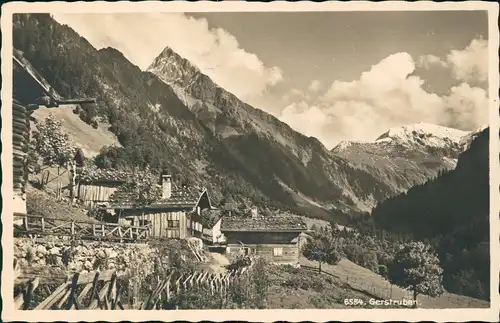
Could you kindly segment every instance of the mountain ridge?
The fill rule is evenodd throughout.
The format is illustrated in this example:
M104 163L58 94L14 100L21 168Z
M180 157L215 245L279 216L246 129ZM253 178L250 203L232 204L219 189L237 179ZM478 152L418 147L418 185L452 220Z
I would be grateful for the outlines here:
M300 139L309 143L301 145L290 144L289 136L278 128L265 129L264 134L270 138L276 138L279 144L285 147L289 147L303 163L307 167L310 158L300 155L300 151L308 151L314 139L317 145L315 149L329 153L332 159L343 158L352 167L366 172L379 179L391 189L389 195L401 193L414 185L423 183L428 179L437 176L440 171L452 169L456 166L456 159L460 150L457 138L465 136L467 132L421 122L416 124L392 128L375 140L371 148L367 148L365 143L344 142L329 151L326 147L315 138L311 138L299 133ZM229 92L226 98L235 110L227 109L229 104L217 102L217 91L225 91L193 64L176 53L173 49L166 47L151 63L148 70L154 73L166 83L175 88L177 94L214 132L225 138L242 134L234 127L218 128L215 121L218 111L238 111L245 110L248 115L240 118L256 120L262 117L263 111L252 107ZM341 151L340 147L364 151L365 157L351 151ZM265 123L275 124L281 121L272 116L267 116ZM373 206L373 202L368 197L362 208L366 210ZM256 126L257 130L262 130L262 122ZM350 195L351 199L356 200L356 196ZM380 150L377 156L374 150ZM294 132L290 126L289 131ZM392 156L392 160L387 159Z
M238 211L253 204L262 208L285 209L304 215L335 221L345 221L348 217L369 211L378 202L399 192L383 175L384 169L366 168L356 160L332 153L318 140L299 133L275 117L242 101L219 86L188 61L179 56L171 49L165 49L152 63L147 72L141 70L116 49L108 48L97 50L86 40L69 27L58 23L45 14L14 15L14 46L23 51L36 69L65 97L89 96L98 98L98 107L83 107L84 119L90 121L101 119L110 124L109 130L116 135L121 147L110 147L101 150L95 160L96 166L117 168L148 165L157 169L168 169L177 181L202 184L209 189L215 204L224 205L231 201L238 201Z
M226 91L204 74L195 66L167 46L153 61L148 70L154 73L167 84L171 85L179 96L188 107L197 114L202 121L217 135L221 137L223 141L229 141L237 137L254 131L256 135L281 146L280 150L286 150L299 160L304 168L309 168L314 161L312 155L316 154L332 167L337 170L342 167L352 167L348 161L331 154L321 142L315 138L311 138L295 131L289 126L273 116L242 101L233 94ZM357 199L349 185L345 183L339 183L352 192L347 192L350 199ZM311 196L306 192L302 191L307 196ZM370 204L374 203L368 198Z
M427 123L420 122L412 124L391 128L374 140L363 142L351 142L347 141L341 142L331 150L332 153L343 157L355 163L361 168L373 173L382 179L398 193L402 193L413 186L424 183L430 178L434 178L441 172L456 168L458 155L466 149L472 137L470 132L460 130Z

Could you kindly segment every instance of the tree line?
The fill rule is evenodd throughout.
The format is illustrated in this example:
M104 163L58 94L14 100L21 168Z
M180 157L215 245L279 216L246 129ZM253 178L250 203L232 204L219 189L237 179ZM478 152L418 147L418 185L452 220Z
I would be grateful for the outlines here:
M437 177L412 188L405 193L379 203L372 211L371 215L366 215L355 220L353 225L366 231L377 232L376 236L389 235L408 240L420 240L432 246L437 253L443 272L443 286L450 292L488 300L490 296L489 213L489 127L476 136L469 149L461 154L454 170L443 172Z

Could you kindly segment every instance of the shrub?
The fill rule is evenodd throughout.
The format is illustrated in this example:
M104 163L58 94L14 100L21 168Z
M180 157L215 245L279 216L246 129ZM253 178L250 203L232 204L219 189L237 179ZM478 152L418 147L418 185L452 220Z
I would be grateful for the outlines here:
M162 306L164 309L179 307L179 309L211 309L222 308L223 301L221 295L216 293L217 294L212 295L210 289L207 287L195 287L181 292L173 296L172 299L167 302L165 301Z
M294 275L286 279L281 285L284 287L289 287L293 289L312 290L319 292L323 291L325 287L325 281L323 276L311 275L306 275L300 274L298 275Z
M46 258L46 264L50 266L56 266L58 262L58 258L57 255L53 254L48 254Z
M232 258L230 264L227 266L228 270L237 270L244 267L248 267L251 263L252 261L249 255L237 254L236 255L233 259Z
M388 274L388 269L386 265L379 265L378 268L378 274L385 278L387 278Z

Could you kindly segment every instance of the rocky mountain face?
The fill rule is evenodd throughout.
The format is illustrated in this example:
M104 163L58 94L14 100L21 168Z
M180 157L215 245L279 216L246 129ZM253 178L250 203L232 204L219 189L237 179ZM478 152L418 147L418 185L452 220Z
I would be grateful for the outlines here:
M456 168L457 159L461 152L467 149L473 137L472 133L426 123L418 123L390 129L372 142L340 142L331 152L348 160L364 170L372 174L383 181L395 192L399 193L405 191L411 187L425 182L429 179L435 177L441 172Z
M281 149L286 148L307 170L313 154L320 156L323 170L335 170L326 180L344 189L351 201L359 210L368 211L377 201L404 191L414 185L423 183L430 178L437 176L439 172L452 169L456 166L456 158L464 148L460 140L469 133L458 130L422 123L391 129L371 143L343 142L327 154L324 147L312 138L307 138L299 134L275 118L246 104L220 87L188 61L167 47L153 62L148 69L173 88L177 95L213 133L223 141L230 142L241 136L253 133L274 142ZM353 173L360 171L365 175L369 173L376 192L370 192L370 188L358 183ZM339 205L332 200L331 206L335 208ZM322 199L323 206L330 201ZM317 198L317 194L307 196Z
M328 151L317 139L304 136L276 118L241 101L237 97L220 87L188 61L167 47L153 62L147 69L173 88L177 95L183 102L211 131L252 174L263 181L271 179L276 184L273 188L289 196L294 203L322 208L335 212L349 213L353 210L369 210L377 200L385 198L392 191L375 177L363 170L353 166L350 162Z
M316 139L302 135L269 114L245 103L216 84L189 62L167 47L156 59L147 71L142 71L113 47L98 50L67 26L61 25L45 14L22 14L14 16L14 44L62 97L97 97L98 107L82 106L83 120L102 120L111 125L109 129L117 136L121 146L102 150L96 159L97 166L114 168L149 165L157 169L167 169L172 173L174 181L180 181L190 185L202 185L208 188L214 205L219 206L232 202L257 205L262 208L283 209L311 217L342 221L353 215L368 211L379 201L395 194L398 190L386 178L397 177L398 182L405 182L404 175L386 174L387 170L382 156L372 166L342 153L329 151ZM424 158L416 163L412 170L417 178L419 163L437 165L442 159L432 159L429 151L429 161ZM409 150L404 153L409 158L415 158Z

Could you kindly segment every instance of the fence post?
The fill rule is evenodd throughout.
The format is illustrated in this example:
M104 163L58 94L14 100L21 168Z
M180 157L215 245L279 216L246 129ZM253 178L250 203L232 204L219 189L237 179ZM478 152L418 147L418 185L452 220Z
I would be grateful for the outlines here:
M23 309L26 310L29 308L33 295L34 290L36 289L39 283L39 279L37 276L36 278L30 281L25 292L23 301L24 301L23 305Z
M96 272L93 280L91 294L88 303L88 308L92 303L92 302L96 296L98 297L97 293L97 288L99 280L99 276L100 274L97 270ZM100 302L99 297L98 299L99 304Z
M29 218L30 217L27 216L23 217L24 227L25 225L25 229L28 233L29 229L28 220Z
M167 304L170 300L170 279L167 280L166 289L166 298Z
M68 302L66 306L66 309L69 310L75 305L76 309L79 309L79 305L77 301L76 300L76 292L78 284L79 273L75 273L72 279L71 285L70 288L70 294L68 298Z
M75 222L73 221L71 221L71 236L73 237L75 234Z

